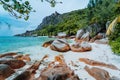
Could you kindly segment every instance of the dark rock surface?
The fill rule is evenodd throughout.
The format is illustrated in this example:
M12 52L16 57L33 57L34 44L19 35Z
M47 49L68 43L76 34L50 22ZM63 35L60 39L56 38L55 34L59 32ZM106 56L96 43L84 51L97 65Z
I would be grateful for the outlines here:
M5 64L9 65L12 69L18 69L26 65L26 63L24 61L20 60L11 59L9 60L0 60L0 64Z
M13 74L15 72L12 68L5 64L0 64L0 80L5 80L5 78L9 78L8 77L12 75L10 74Z

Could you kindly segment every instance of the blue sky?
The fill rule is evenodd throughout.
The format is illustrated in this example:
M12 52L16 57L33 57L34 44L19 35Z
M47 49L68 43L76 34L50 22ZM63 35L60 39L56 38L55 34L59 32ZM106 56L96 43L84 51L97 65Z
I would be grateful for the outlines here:
M40 2L40 0L29 0L31 5L32 5L32 7L37 11L32 13L31 12L30 17L28 21L25 21L21 19L17 19L9 15L9 13L5 11L4 10L0 4L0 36L9 36L25 32L27 30L32 30L36 28L42 21L42 20L44 17L49 15L55 12L56 11L62 14L63 13L69 12L75 10L81 9L86 7L89 1L90 0L68 0L70 1L66 0L58 0L56 1L61 1L64 3L62 4L58 4L53 8L54 7L50 7L50 4L46 2ZM5 24L9 24L10 25L10 29L7 25Z

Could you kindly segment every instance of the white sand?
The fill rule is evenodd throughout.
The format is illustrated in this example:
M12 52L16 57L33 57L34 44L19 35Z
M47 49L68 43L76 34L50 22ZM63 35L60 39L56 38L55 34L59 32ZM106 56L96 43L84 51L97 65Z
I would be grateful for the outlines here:
M120 56L118 56L112 53L111 49L109 45L105 45L101 44L90 43L92 47L92 51L86 52L74 52L70 51L63 53L58 52L50 50L49 46L48 48L44 48L39 46L29 47L20 49L19 51L24 52L27 54L30 54L31 59L34 60L39 60L46 54L50 55L49 56L48 60L46 61L52 61L54 60L54 56L61 54L63 54L66 62L71 69L75 71L75 75L76 74L83 80L95 80L94 78L87 73L84 69L84 68L86 65L85 63L79 61L78 59L81 58L87 58L98 61L112 64L118 67L119 69L120 67ZM116 70L108 69L109 68L99 67L108 71L111 77L115 76L116 77L120 78L120 71ZM73 66L71 65L71 61L72 61L79 67ZM37 77L40 75L40 71L37 71L38 74L36 74L36 78ZM41 67L38 69L43 69L44 67L45 66L40 66ZM91 66L88 65L90 68Z

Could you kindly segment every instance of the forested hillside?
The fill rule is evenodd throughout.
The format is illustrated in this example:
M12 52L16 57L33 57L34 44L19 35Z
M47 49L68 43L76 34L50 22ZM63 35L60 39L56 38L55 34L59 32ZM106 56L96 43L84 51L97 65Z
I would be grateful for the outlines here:
M57 14L55 13L43 19L43 21L38 27L34 33L37 33L39 35L55 35L59 32L66 32L68 36L69 35L73 35L76 34L77 30L79 30L81 28L86 27L92 24L96 23L100 24L100 27L103 27L105 30L106 24L106 22L109 21L113 20L117 15L118 17L119 11L120 13L120 8L118 4L119 4L119 0L90 0L88 4L87 8L80 10L73 11L68 13L60 14L59 13ZM47 19L47 23L46 21Z

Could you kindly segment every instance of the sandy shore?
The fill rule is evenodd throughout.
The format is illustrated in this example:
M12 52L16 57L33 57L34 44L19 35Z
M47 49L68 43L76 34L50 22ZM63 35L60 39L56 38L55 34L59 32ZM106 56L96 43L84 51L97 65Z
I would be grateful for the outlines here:
M20 49L21 52L25 52L26 54L30 54L30 56L33 61L38 60L40 60L43 56L47 54L48 56L49 54L49 57L46 62L50 62L53 61L55 56L61 54L64 56L66 62L71 69L75 71L75 75L76 73L79 77L80 78L83 80L96 80L86 72L84 68L86 65L90 67L93 67L91 66L79 61L79 58L87 58L97 61L103 62L108 64L112 64L118 67L119 69L120 63L119 65L120 61L120 56L118 56L114 54L113 53L111 50L110 46L106 44L102 44L90 43L92 47L92 51L84 52L75 52L69 51L64 53L53 51L48 47L49 48L44 48L39 46L29 47ZM111 77L116 77L120 78L120 72L119 70L115 70L103 67L98 67L103 69L107 71L108 71ZM42 66L42 64L39 68L39 70L37 74L36 75L37 78L40 74L40 70L44 68L46 66ZM74 66L71 64L71 60L72 62L77 66ZM72 44L74 43L74 41L71 43L69 44ZM29 67L27 66L23 67L25 68ZM10 78L6 79L9 80L10 80Z

